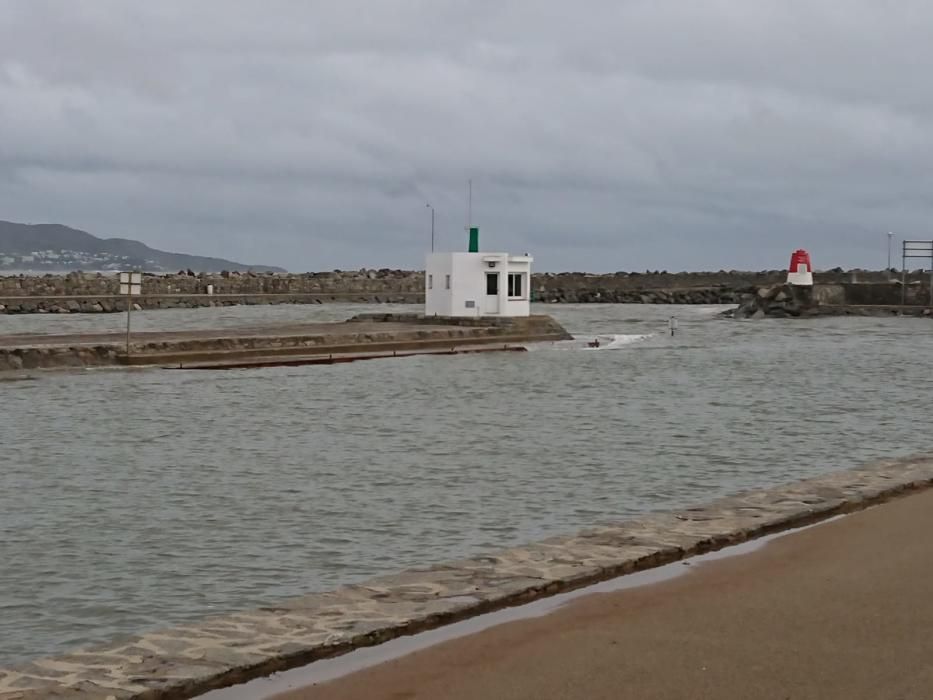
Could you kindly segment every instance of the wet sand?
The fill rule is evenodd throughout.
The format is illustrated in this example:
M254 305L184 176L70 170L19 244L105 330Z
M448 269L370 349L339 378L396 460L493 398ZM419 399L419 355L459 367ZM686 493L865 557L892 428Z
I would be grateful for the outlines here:
M459 639L327 683L279 695L276 700L543 700L572 699L695 700L804 699L927 700L933 697L933 491L927 491L778 539L754 553L704 564L675 580L635 589L586 597L542 618L514 622Z

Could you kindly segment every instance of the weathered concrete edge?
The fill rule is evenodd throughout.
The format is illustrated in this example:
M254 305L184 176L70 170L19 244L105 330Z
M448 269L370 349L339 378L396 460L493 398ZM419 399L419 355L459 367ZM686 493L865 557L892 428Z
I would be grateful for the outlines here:
M0 372L41 369L97 367L115 367L128 364L142 366L217 361L267 355L350 353L373 350L398 350L449 345L487 343L549 342L572 339L571 335L551 316L537 315L519 319L440 319L444 326L432 326L439 320L395 315L411 324L411 328L360 332L355 327L354 320L332 323L332 332L288 334L286 326L280 335L254 334L248 329L240 337L220 330L217 335L191 339L145 340L146 335L138 336L131 345L133 356L128 360L120 343L55 344L55 336L48 336L48 342L33 345L0 347ZM388 322L392 314L372 315Z
M149 634L117 644L103 646L54 659L42 660L0 673L0 700L32 700L40 698L137 698L141 700L188 698L215 688L241 682L384 641L611 578L870 506L910 491L933 485L933 458L924 456L891 460L760 491L746 492L683 511L651 514L637 520L590 529L569 537L557 537L495 554L379 578L364 583L283 602L276 607L229 615Z

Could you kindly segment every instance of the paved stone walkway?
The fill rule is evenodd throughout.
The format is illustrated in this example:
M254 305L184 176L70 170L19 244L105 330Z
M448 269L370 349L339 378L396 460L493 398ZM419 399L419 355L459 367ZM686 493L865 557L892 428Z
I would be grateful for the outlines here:
M570 536L552 538L524 547L380 578L328 592L280 602L276 605L145 634L138 637L0 671L0 700L188 698L210 689L244 681L346 651L620 575L652 567L766 534L858 509L912 489L933 485L933 457L919 457L887 461L772 489L737 495L684 511L653 514L628 522L595 528Z
M550 607L546 613L515 620L499 613L497 623L471 634L452 633L423 646L413 644L407 653L357 668L354 655L318 662L286 674L202 696L206 700L618 700L929 700L933 694L933 538L922 535L933 530L933 490L929 489L813 527L793 530L761 547L716 560L693 559L672 565L671 578L649 582L629 589L595 593L592 587L579 591L587 594ZM376 653L392 644L361 651Z

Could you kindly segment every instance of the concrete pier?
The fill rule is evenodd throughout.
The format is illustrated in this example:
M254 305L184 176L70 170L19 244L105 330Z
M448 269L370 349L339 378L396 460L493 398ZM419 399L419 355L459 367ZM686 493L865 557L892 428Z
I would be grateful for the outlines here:
M277 364L316 364L321 362L471 350L509 350L522 343L543 342L571 339L570 334L552 318L545 316L509 319L446 319L399 315L371 315L354 318L347 322L245 327L215 330L194 330L132 333L128 355L125 335L120 333L42 334L0 336L0 371L74 367L100 367L126 365L192 368L266 366Z
M207 700L478 700L778 700L930 700L933 683L933 639L929 632L933 617L929 582L933 576L933 540L917 535L933 528L933 492L925 491L815 527L795 530L755 547L733 547L728 556L702 557L580 591L583 595L547 601L469 623L414 639L392 644L203 697Z

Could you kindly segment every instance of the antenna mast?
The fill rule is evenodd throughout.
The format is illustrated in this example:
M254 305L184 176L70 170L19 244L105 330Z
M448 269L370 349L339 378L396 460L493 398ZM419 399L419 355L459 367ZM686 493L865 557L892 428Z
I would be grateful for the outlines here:
M472 179L468 179L468 222L467 229L469 230L472 226Z

